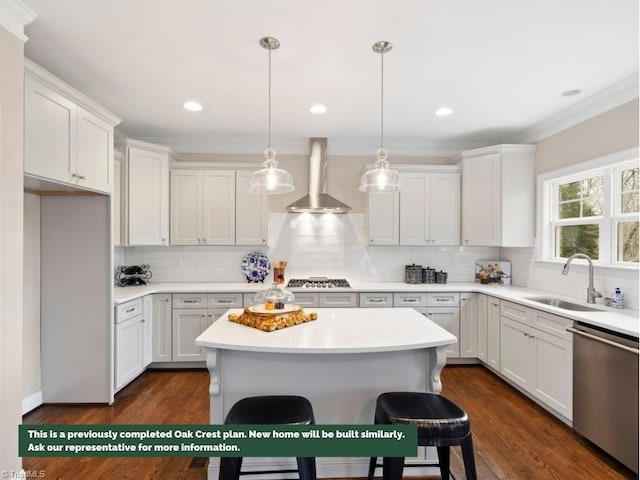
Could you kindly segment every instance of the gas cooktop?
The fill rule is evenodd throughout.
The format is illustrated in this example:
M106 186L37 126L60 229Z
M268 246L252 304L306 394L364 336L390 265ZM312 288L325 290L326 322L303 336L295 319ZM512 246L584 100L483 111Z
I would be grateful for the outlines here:
M306 279L290 279L287 284L286 288L350 288L349 282L345 279L330 279L326 277L310 277Z

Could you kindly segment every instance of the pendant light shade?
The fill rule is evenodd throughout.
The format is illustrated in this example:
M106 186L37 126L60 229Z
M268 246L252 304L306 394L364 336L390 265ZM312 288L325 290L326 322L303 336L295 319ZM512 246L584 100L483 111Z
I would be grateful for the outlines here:
M364 173L361 179L359 191L367 193L388 192L393 192L401 190L401 184L399 172L389 168L388 153L384 146L383 138L384 133L384 54L392 50L392 43L385 41L379 41L374 44L372 48L375 52L381 54L381 113L380 122L381 126L380 147L377 151L375 168Z
M280 42L276 39L272 37L265 37L260 40L260 45L269 51L268 98L268 145L264 152L265 160L263 163L264 168L253 173L249 190L250 193L263 194L279 194L291 192L295 189L291 174L285 170L277 168L279 163L275 160L276 152L271 146L271 51L279 48Z

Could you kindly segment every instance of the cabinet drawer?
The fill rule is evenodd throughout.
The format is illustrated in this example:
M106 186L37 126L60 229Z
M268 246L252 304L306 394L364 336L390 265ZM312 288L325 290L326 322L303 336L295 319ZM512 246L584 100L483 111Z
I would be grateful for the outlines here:
M427 305L427 293L394 293L393 298L393 303L394 307L423 307Z
M240 293L231 293L227 294L208 294L208 308L241 308L243 305L243 295Z
M567 318L533 309L531 311L531 326L555 336L573 342L573 335L566 330L566 328L572 326L573 321Z
M427 293L427 306L449 306L458 307L459 303L460 293Z
M143 311L143 305L142 298L141 298L118 305L116 309L116 323L121 323L128 319L133 317L137 315L141 315Z
M389 292L390 293L360 293L359 298L360 307L369 308L393 307L393 293Z
M337 292L333 292L331 293L320 293L319 300L319 307L339 307L350 308L357 307L358 301L357 294L355 293L343 292L345 293Z
M173 308L207 308L207 293L198 294L200 293L195 293L193 294L173 294Z
M500 301L500 312L502 317L508 318L517 321L526 325L531 325L531 311L528 307L524 306L511 302L505 301Z
M318 307L319 303L319 293L294 292L296 304L305 307Z

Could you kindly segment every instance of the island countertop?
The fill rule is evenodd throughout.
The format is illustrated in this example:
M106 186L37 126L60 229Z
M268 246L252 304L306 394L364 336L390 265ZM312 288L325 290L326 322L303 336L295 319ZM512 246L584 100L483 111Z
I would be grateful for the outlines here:
M231 350L284 353L314 353L318 354L337 353L384 352L409 350L442 346L457 342L457 338L412 308L310 308L307 312L317 312L318 319L271 332L267 332L233 322L228 319L228 313L242 313L242 309L232 309L227 312L196 339L196 344L208 348L217 348Z

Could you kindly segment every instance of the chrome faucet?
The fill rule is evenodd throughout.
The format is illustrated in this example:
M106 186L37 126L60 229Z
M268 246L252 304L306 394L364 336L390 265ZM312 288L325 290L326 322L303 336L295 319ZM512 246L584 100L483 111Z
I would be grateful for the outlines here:
M589 283L587 291L587 303L591 304L595 304L595 298L602 298L602 294L594 289L594 284L593 263L591 259L587 254L577 253L570 256L567 260L563 268L562 274L568 275L571 262L576 258L581 258L586 259L589 265Z

